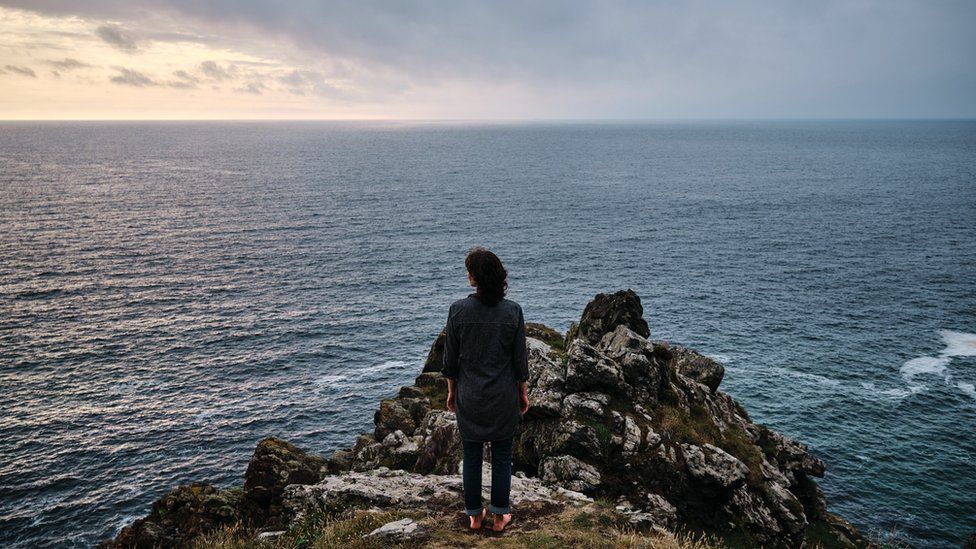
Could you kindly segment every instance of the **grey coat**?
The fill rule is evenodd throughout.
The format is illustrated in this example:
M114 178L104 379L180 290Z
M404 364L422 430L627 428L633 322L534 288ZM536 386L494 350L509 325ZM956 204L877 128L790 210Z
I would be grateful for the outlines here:
M455 400L458 429L463 439L478 441L493 441L513 436L520 418L517 382L528 380L528 368L524 318L520 304L505 299L493 306L484 305L473 293L466 298L455 301L450 307L446 328L443 369L444 376L457 380Z

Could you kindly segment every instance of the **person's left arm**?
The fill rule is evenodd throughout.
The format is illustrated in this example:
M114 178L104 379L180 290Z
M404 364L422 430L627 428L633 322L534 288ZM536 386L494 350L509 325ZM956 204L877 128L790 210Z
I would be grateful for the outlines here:
M448 393L445 406L452 413L456 412L455 398L457 378L459 371L459 342L454 328L453 317L453 307L449 312L448 318L445 328L445 334L442 373L447 380L448 386Z

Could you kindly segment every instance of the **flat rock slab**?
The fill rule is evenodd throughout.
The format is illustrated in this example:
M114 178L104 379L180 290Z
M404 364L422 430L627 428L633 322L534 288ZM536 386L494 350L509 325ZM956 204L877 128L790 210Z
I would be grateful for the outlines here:
M461 475L427 475L382 467L374 470L329 475L315 485L293 485L286 488L284 496L284 506L295 519L317 509L324 509L331 504L386 507L426 507L431 499L457 500L460 509L462 505L463 483ZM592 499L578 492L546 485L539 479L517 474L512 476L511 489L511 501L514 506L521 502L534 501L569 503L589 503ZM490 466L486 463L483 470L483 494L488 498L490 487Z
M391 522L379 527L362 537L367 538L380 538L389 541L399 541L414 540L425 536L426 532L422 526L411 518L406 518Z

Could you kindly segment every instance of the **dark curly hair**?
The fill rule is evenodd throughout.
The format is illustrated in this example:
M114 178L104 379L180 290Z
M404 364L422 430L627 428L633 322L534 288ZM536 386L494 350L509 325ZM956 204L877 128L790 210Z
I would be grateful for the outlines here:
M476 297L487 305L495 305L503 299L508 287L507 272L499 258L493 252L481 247L475 247L470 250L465 259L465 265L468 271L474 279L476 284Z

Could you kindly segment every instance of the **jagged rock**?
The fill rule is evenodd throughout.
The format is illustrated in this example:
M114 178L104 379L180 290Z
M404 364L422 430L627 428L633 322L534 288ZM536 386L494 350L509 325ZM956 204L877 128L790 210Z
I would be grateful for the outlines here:
M584 493L591 492L600 484L601 478L599 470L595 467L569 455L549 457L541 465L541 477L544 482L564 487L568 489Z
M592 345L597 343L606 333L611 332L619 325L624 325L645 338L649 337L650 331L647 323L643 318L643 307L640 299L635 292L629 289L618 291L612 294L599 294L585 307L578 326L578 332L580 336Z
M458 429L453 414L446 411L435 410L428 413L421 428L421 435L422 441L413 470L419 473L448 474L457 472L461 452L461 441Z
M663 374L652 343L624 325L618 325L614 330L604 335L597 347L607 356L619 363L624 379L631 389L636 399L652 404L656 403Z
M550 443L547 453L551 455L565 454L579 456L588 456L597 458L602 455L603 449L598 434L593 426L573 420L558 422L555 431L548 440L540 441Z
M647 494L646 500L643 507L634 505L625 499L621 499L615 509L625 516L631 526L641 530L645 530L658 528L667 529L673 528L677 519L677 509L662 496L655 494Z
M99 547L106 549L139 548L154 549L186 546L193 538L242 521L241 504L243 494L241 488L220 490L206 483L197 483L177 487L154 503L149 515L122 529L114 540L101 543Z
M681 447L688 471L696 479L714 483L725 488L730 488L744 481L749 471L748 467L738 459L718 447L708 444L700 447L690 444L682 444Z
M421 373L441 372L443 365L443 357L445 338L445 332L443 328L432 344L423 368Z
M662 439L661 435L654 431L652 428L648 427L644 434L644 441L646 449L653 449L660 443Z
M565 393L564 389L566 374L566 366L557 362L550 357L552 346L533 338L527 338L528 357L531 365L529 373L528 388L530 407L527 413L528 417L553 417L561 415L561 403Z
M662 496L657 494L646 494L647 506L648 512L655 518L656 524L670 528L674 525L677 519L677 508Z
M673 364L678 373L705 385L713 392L717 390L724 376L724 367L716 361L689 349L679 347L671 348Z
M622 451L626 454L633 454L638 450L643 438L642 432L636 420L629 415L624 417L624 435L622 441Z
M603 393L591 392L583 392L567 395L562 402L561 412L564 417L581 416L589 416L593 418L599 419L603 417L609 400L609 396Z
M615 327L613 331L605 333L600 340L597 346L601 351L611 358L618 359L629 353L653 355L654 351L653 345L644 337L631 330L627 325L621 324Z
M385 437L381 443L382 447L392 456L391 466L402 469L408 470L412 469L417 459L419 450L418 443L418 439L422 439L422 437L409 437L402 431L396 430Z
M577 339L572 342L568 351L568 360L566 374L566 389L571 392L601 390L616 394L627 395L631 393L630 387L625 382L620 365L604 355L597 349L581 339Z
M407 541L416 541L425 537L426 533L425 529L418 523L410 518L405 518L399 520L387 523L373 530L362 537L367 538L377 538L389 543L401 543Z
M827 465L821 460L809 454L806 446L783 435L761 426L753 426L753 431L759 445L767 449L773 456L776 462L784 469L792 473L801 473L818 477L823 477Z
M328 463L325 458L308 453L283 440L270 437L259 442L245 472L243 492L243 513L254 526L281 526L280 515L281 494L286 486L294 484L309 484L319 481L328 471Z
M622 501L634 526L661 528L693 524L741 538L752 544L799 546L812 522L851 546L864 545L854 529L827 513L825 497L812 478L824 475L825 465L802 444L751 422L747 413L732 397L718 389L725 371L720 364L690 350L651 340L638 297L630 291L597 295L564 338L549 327L527 323L530 407L520 423L514 447L513 501L597 496ZM460 443L454 415L445 410L447 380L440 374L443 332L431 347L427 362L414 384L383 400L374 416L375 430L357 437L352 447L336 451L329 460L303 456L287 443L262 441L249 468L236 519L269 528L312 508L347 504L394 505L428 505L442 497L446 505L461 505ZM213 519L212 505L191 503L180 520L208 528L224 519Z
M399 430L406 434L412 435L416 427L414 418L409 409L410 405L415 403L418 399L392 398L381 400L380 406L374 414L375 432L376 439L382 441L386 436L394 431Z

